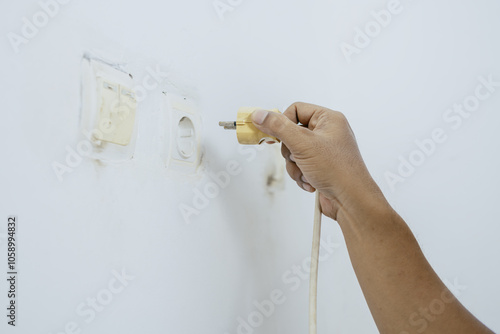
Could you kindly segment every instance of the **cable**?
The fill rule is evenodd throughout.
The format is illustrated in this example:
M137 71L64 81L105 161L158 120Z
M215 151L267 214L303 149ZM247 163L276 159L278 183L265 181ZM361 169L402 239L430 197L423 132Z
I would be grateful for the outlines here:
M313 235L312 251L311 256L309 298L309 334L317 334L317 292L318 270L320 241L321 227L321 218L320 195L316 190ZM264 141L269 142L279 142L279 140L258 130L252 122L251 117L252 113L261 108L251 107L243 107L238 110L237 121L219 122L219 126L223 126L227 130L236 130L238 142L245 145L260 144ZM270 111L279 113L279 109L272 109Z
M310 275L309 298L309 334L317 334L317 289L318 275L319 253L320 246L321 224L321 217L320 196L318 191L316 191L315 200L314 222L313 229L313 237L311 258Z

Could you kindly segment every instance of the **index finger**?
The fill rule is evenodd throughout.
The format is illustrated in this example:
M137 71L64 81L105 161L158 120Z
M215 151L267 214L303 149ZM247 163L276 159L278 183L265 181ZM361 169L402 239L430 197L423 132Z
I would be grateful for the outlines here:
M312 130L315 124L314 120L322 113L324 112L325 108L317 105L307 103L299 102L295 102L287 108L283 114L292 121L297 124L300 123Z

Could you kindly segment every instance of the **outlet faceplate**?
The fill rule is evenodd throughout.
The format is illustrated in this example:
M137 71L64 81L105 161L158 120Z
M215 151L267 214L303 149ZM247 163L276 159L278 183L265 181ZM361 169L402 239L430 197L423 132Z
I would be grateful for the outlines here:
M195 174L201 159L201 118L196 104L193 99L173 93L164 92L162 97L163 101L162 106L162 111L167 117L166 127L165 131L170 135L166 136L168 140L165 166L170 170L184 174Z

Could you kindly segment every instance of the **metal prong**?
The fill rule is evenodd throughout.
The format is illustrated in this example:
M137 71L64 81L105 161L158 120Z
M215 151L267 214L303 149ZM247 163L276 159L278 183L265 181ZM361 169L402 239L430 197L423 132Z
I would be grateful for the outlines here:
M219 126L223 126L225 130L235 130L236 128L236 122L234 121L229 122L225 122L221 121L220 123L219 121Z

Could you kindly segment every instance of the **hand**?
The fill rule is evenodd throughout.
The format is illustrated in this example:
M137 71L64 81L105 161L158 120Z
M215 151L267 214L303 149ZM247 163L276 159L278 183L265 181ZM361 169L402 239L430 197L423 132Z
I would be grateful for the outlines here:
M370 194L375 194L383 197L378 187L371 177L360 154L354 134L346 118L342 113L318 106L305 103L294 103L282 114L275 113L259 110L251 114L254 125L263 132L279 138L282 142L282 153L286 161L287 172L303 190L313 192L317 189L321 195L320 199L323 213L337 220L337 213L340 207L346 206L366 198Z

